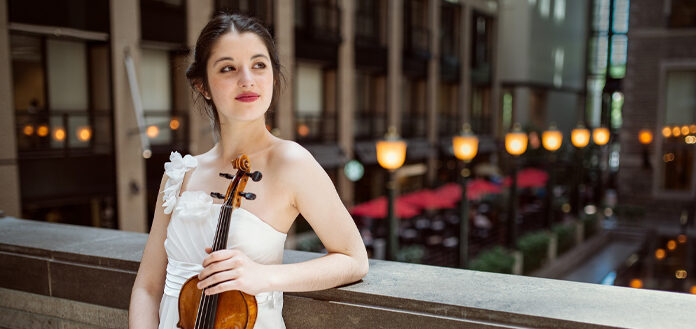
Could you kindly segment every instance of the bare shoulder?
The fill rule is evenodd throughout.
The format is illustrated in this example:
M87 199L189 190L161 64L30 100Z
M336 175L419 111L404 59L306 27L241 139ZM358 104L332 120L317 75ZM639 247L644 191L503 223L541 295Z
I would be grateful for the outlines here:
M309 169L308 167L320 166L309 151L301 145L294 141L284 140L279 140L273 149L270 155L270 159L274 166L281 166L290 171L306 169L305 170Z

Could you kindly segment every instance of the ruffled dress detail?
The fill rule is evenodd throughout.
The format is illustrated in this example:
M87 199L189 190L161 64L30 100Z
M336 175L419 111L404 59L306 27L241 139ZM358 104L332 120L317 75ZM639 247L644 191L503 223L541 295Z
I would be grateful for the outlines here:
M179 319L178 312L178 297L182 286L187 279L200 273L205 255L205 248L211 246L214 237L221 205L213 203L213 198L204 191L185 191L179 196L184 177L188 171L197 167L197 160L190 155L182 156L177 152L171 152L170 161L165 164L165 172L168 177L164 190L164 212L171 215L164 244L168 259L166 281L159 311L160 321L159 328L174 329ZM278 231L252 213L242 208L236 208L231 215L227 249L240 249L251 259L260 264L281 264L286 234ZM254 329L286 328L282 316L283 294L278 291L257 294L258 314Z

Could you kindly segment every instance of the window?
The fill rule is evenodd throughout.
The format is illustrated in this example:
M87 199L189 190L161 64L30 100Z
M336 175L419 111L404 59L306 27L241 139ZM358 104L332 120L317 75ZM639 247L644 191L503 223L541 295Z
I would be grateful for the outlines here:
M679 28L696 27L696 1L690 0L671 0L671 6L668 21L669 27L675 28Z
M673 70L666 73L663 97L664 107L664 118L662 132L663 139L659 156L660 167L658 188L666 192L676 192L689 193L693 192L694 164L694 152L692 144L696 143L696 92L696 70L684 71Z
M336 90L335 86L336 80L336 75L334 70L324 70L321 66L309 63L297 63L295 74L295 114L296 132L297 140L303 142L336 141L336 121L335 108Z
M109 52L107 44L103 43L50 38L39 36L19 34L12 34L10 38L17 131L18 152L56 152L71 151L111 152Z

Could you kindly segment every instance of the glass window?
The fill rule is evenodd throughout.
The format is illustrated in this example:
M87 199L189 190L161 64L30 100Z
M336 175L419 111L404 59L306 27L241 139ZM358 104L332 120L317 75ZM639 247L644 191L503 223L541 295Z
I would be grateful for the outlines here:
M322 105L324 92L323 77L323 72L320 66L302 63L296 66L295 77L296 81L295 86L295 95L294 99L295 105L295 113L297 129L296 134L300 140L305 139L309 139L319 136L320 124L323 107Z
M144 113L146 129L146 133L152 145L165 145L171 143L172 138L171 134L170 123L172 107L172 91L170 58L168 50L141 49L141 62L138 72L139 87L141 91L141 96Z
M675 28L696 27L696 1L690 0L671 0L671 7L669 19L669 26Z
M692 181L694 162L693 144L696 140L690 126L696 124L696 70L693 71L672 71L667 73L664 98L665 102L665 110L664 121L662 153L661 157L662 169L662 181L660 186L663 190L690 192L692 188Z

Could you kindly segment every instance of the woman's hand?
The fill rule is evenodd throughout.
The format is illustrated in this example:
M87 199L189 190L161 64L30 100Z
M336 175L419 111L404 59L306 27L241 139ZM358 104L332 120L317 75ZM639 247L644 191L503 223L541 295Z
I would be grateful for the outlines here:
M204 260L202 264L204 268L198 276L201 281L197 284L199 289L205 289L205 293L209 295L231 290L239 290L251 295L256 295L262 292L270 286L268 278L268 273L264 269L265 265L257 263L252 260L242 252L238 250L221 250L211 253L211 248L206 248L206 252L209 254Z

